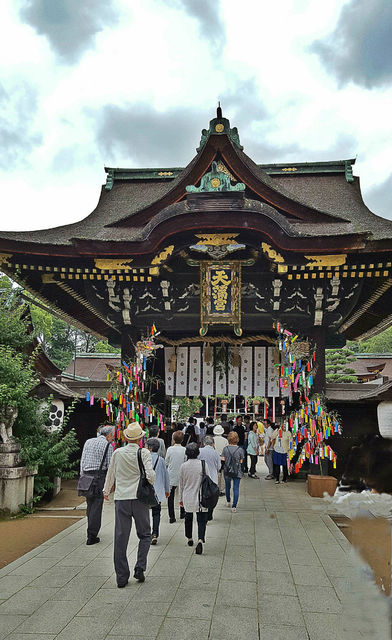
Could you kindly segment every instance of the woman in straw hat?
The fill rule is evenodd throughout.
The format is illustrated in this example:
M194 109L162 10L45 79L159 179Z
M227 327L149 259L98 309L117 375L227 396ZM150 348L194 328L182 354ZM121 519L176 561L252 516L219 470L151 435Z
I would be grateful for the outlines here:
M137 455L140 447L140 443L145 433L136 421L127 427L123 433L128 444L124 447L117 449L113 454L104 486L104 499L108 501L110 493L114 490L115 511L114 562L118 588L125 587L129 580L130 572L127 557L127 549L133 518L135 522L136 530L139 541L137 560L134 569L134 578L141 582L145 580L144 573L146 569L148 553L151 541L150 515L148 506L139 501L136 496L140 477L140 473ZM142 461L144 465L147 479L153 485L155 478L150 451L144 448L141 451Z

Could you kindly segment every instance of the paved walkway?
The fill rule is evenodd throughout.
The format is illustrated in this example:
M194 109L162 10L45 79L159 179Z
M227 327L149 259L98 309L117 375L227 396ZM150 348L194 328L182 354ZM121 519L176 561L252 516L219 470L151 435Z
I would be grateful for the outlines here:
M303 481L277 485L272 481L245 479L241 482L238 511L234 515L225 505L225 499L221 497L213 522L207 526L207 540L204 556L196 556L193 549L186 546L182 521L168 525L167 510L163 510L159 544L150 550L146 582L142 585L131 579L127 588L116 589L112 559L113 505L105 505L101 544L89 547L85 545L85 519L81 520L0 571L0 640L93 640L139 640L143 639L198 640L335 640L340 637L339 626L340 597L343 589L349 543L327 516L311 509L317 500L308 497ZM132 532L129 547L130 564L135 562L136 535Z

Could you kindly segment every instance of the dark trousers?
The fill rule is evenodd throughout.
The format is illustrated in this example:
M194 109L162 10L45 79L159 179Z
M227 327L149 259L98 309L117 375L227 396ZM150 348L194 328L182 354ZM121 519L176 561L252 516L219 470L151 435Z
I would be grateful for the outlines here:
M249 471L250 475L254 475L256 471L257 457L257 455L248 454L251 460L250 470Z
M86 513L87 517L87 539L97 537L101 527L103 503L103 494L102 492L106 476L106 472L102 472L101 476L99 480L98 488L100 492L100 495L91 497L86 497L87 507ZM84 472L84 475L95 475L96 472L92 471L93 472Z
M197 518L198 532L198 539L205 543L205 536L208 512L202 512L200 511L196 513ZM190 539L192 538L193 522L193 512L185 512L185 534L186 538Z
M175 520L174 498L177 487L176 486L172 486L170 492L170 494L167 501L168 505L168 509L169 519L171 520ZM185 512L183 507L180 507L180 516L183 517Z
M279 480L280 474L280 465L274 463L273 466L273 474L276 480ZM287 460L285 465L281 465L283 470L283 481L287 481L288 473Z
M136 532L139 539L138 552L135 567L145 571L147 564L147 557L151 541L150 515L148 507L135 498L130 500L115 500L115 521L114 544L114 562L117 581L118 584L123 584L129 579L130 573L127 557L127 549L133 518L135 522Z
M161 503L158 504L158 505L151 508L152 518L152 535L158 537L159 535L159 528L161 516Z
M243 459L241 467L243 473L247 473L248 471L248 464L247 457L248 455L246 449L246 444L242 445L238 445L243 449Z

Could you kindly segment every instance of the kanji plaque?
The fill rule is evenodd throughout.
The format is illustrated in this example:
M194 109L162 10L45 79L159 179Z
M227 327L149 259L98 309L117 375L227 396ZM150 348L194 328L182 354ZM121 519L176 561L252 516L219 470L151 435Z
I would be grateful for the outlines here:
M233 326L234 333L239 336L242 336L241 321L241 261L220 262L216 261L201 261L200 266L201 288L201 322L200 335L205 336L208 330L208 325L213 325L228 324Z

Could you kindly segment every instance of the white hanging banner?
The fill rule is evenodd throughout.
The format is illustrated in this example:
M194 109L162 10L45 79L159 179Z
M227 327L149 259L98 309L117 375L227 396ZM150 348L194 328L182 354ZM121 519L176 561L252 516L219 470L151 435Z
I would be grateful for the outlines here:
M177 347L177 359L176 382L176 396L187 396L188 394L187 390L188 374L188 347Z
M174 390L175 372L169 372L171 358L174 353L174 347L164 347L165 363L165 385L166 395L170 396L174 396Z
M201 365L201 347L190 347L189 352L189 396L200 396L200 387Z
M238 396L238 386L239 368L233 366L230 362L230 358L229 356L228 379L228 394L234 396ZM230 351L229 354L230 357Z
M267 393L268 397L279 397L279 379L276 367L274 367L274 357L275 347L268 347L267 357L268 355L267 372L268 383L267 386Z
M213 357L211 354L211 361L207 364L204 358L204 353L202 349L203 367L202 394L204 397L208 396L213 395L214 391L213 378L214 374L213 367Z
M240 395L247 397L247 396L252 396L253 387L252 389L253 375L253 366L252 347L241 347L240 353L241 359L241 366Z
M216 369L215 373L216 387L216 395L226 395L226 391L227 383L225 367L223 365L223 367Z
M268 348L268 364L267 360L267 349L263 347L244 347L240 348L241 368L231 366L229 357L228 377L224 369L224 365L214 370L212 356L208 365L203 358L204 352L202 347L195 347L178 347L176 351L176 372L170 372L170 362L175 351L174 347L165 347L164 351L165 361L165 380L166 396L199 396L202 388L202 396L227 395L236 396L240 395L251 397L255 395L262 396L279 397L279 389L276 378L276 370L273 366L274 347ZM239 375L241 376L239 389Z
M266 393L266 347L254 347L254 395L256 396L265 397Z

